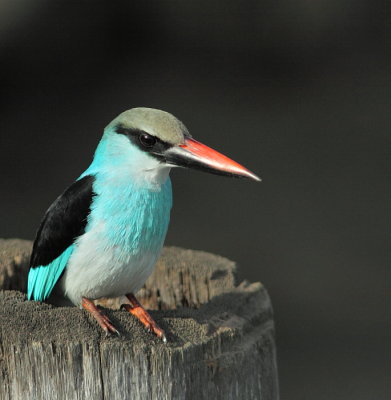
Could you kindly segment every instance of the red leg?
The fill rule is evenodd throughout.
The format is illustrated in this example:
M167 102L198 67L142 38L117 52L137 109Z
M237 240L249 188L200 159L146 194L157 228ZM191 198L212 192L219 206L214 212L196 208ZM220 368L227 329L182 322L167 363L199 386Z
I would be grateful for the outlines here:
M139 319L142 324L146 327L148 331L152 331L154 334L165 342L167 341L164 331L160 328L152 318L148 312L144 309L133 294L127 294L126 296L130 304L123 304L122 307L124 308L138 319Z
M107 316L103 314L101 310L99 310L93 302L87 298L83 297L82 296L82 301L81 303L82 307L91 313L101 327L106 333L106 334L111 333L115 333L119 335L119 333L117 329L113 326L110 320Z

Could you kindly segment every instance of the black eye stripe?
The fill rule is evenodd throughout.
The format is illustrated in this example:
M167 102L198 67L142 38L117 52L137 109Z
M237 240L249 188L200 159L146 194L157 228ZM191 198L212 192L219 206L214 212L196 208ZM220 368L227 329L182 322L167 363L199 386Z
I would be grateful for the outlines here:
M163 153L169 148L173 146L172 145L163 141L147 132L137 129L130 128L126 128L119 124L114 130L118 133L127 136L130 141L139 148L143 151L147 152L159 159L164 159Z

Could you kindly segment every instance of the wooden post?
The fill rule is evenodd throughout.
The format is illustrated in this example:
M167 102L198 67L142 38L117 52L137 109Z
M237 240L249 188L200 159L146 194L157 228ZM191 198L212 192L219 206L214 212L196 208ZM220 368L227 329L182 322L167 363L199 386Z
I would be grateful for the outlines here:
M155 271L139 294L140 301L152 310L151 314L167 333L168 343L164 344L142 328L140 323L126 311L106 310L109 316L121 332L121 336L106 337L94 321L86 312L75 307L57 308L48 304L26 301L24 293L12 290L0 291L0 318L1 322L0 351L0 399L67 399L109 400L174 399L245 399L278 400L278 389L274 330L270 300L264 287L259 283L243 283L236 285L236 265L227 259L207 253L176 248L165 248ZM0 240L0 281L6 289L24 288L31 242L14 240ZM119 304L118 300L104 303L113 307Z

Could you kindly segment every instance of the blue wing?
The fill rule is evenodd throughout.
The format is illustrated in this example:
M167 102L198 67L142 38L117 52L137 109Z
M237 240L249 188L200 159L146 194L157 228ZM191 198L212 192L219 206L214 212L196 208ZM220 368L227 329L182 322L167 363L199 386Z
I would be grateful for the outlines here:
M64 271L70 257L73 251L74 246L71 245L58 257L49 264L44 266L39 266L30 269L28 277L28 298L29 300L33 299L39 301L43 301L49 297L55 285Z
M42 301L49 297L54 287L60 278L66 267L70 257L74 249L74 243L75 239L84 233L90 211L92 200L94 195L93 188L94 177L91 175L87 175L72 184L64 193L55 200L46 213L38 231L33 247L30 263L30 269L28 279L28 299Z

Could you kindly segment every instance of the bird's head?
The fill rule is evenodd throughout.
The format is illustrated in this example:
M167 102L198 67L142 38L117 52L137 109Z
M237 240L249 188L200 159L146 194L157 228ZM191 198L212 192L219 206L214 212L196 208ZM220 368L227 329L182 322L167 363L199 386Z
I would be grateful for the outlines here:
M172 167L181 167L197 169L215 174L237 177L249 178L257 181L261 180L255 174L239 164L218 152L197 141L192 138L184 124L171 114L163 111L149 108L133 108L122 113L106 127L103 139L110 143L110 155L112 159L126 159L131 160L133 168L137 165L138 174L142 171L155 173L165 171L166 176Z

